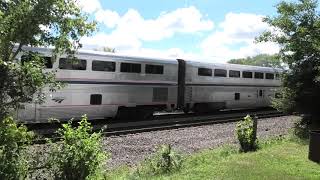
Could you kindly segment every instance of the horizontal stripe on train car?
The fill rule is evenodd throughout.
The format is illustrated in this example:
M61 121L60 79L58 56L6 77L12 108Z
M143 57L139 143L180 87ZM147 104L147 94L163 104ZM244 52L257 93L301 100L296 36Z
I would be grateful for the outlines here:
M184 84L187 86L220 86L218 87L225 86L229 86L244 87L279 87L281 86L273 85L258 85L242 84Z
M147 85L164 86L176 86L179 84L163 83L158 83L146 82L148 83L140 82L109 82L93 81L58 81L61 82L71 84L97 84L114 85Z

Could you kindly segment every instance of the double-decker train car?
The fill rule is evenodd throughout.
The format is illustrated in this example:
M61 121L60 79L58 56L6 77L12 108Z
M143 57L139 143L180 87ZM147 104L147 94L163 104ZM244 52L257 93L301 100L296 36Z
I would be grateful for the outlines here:
M68 59L67 56L62 56L55 59L51 58L50 50L39 48L27 49L37 52L44 56L46 63L46 71L56 70L56 80L65 83L65 87L55 92L47 91L47 98L44 104L25 104L23 109L19 109L17 115L19 119L28 122L42 122L46 121L50 118L56 118L62 120L66 120L72 118L78 118L85 114L91 119L99 119L108 117L131 118L144 118L153 114L154 110L174 109L177 101L177 79L178 63L174 60L143 58L116 55L111 53L89 51L81 51L75 55L76 59ZM20 60L25 59L22 53Z
M270 106L271 98L275 97L276 93L276 89L280 86L279 74L282 70L273 68L228 64L204 63L180 60L180 68L185 68L185 75L182 72L181 77L185 76L183 81L185 82L184 87L184 93L180 97L183 102L185 111L193 110L195 112L208 112L223 109L254 108Z
M145 118L151 116L156 110L167 110L182 109L186 112L192 111L197 112L209 112L224 109L264 107L270 105L270 99L275 96L275 91L280 84L278 76L280 71L279 69L227 64L203 63L184 60L137 57L119 55L110 53L91 51L80 51L75 55L76 59L69 59L64 55L53 59L50 49L40 48L32 48L26 47L25 51L32 51L40 53L46 61L46 71L56 71L56 80L65 83L65 87L54 92L46 91L47 97L44 104L26 104L16 111L19 119L27 123L40 122L45 122L50 118L56 118L62 120L67 120L71 118L78 118L85 114L91 119L100 119L110 117L116 117L121 119L136 118ZM18 58L22 61L26 60L25 55L21 53Z

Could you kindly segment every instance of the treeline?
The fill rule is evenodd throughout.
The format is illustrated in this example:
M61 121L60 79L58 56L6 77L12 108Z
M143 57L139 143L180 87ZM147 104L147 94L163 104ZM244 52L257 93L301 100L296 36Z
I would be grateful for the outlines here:
M273 55L263 54L245 58L233 59L229 60L228 63L232 64L236 64L249 65L267 67L282 68L284 67L284 63L283 63L278 55Z

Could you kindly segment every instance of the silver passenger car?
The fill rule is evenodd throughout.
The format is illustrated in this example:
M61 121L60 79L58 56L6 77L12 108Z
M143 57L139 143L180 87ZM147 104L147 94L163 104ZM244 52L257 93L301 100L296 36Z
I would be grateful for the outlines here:
M275 97L277 88L280 86L279 72L280 73L282 69L273 68L252 66L228 64L205 63L186 61L185 89L185 98L184 103L187 111L191 110L198 112L203 112L224 109L247 108L253 108L270 106L271 98Z
M110 53L87 51L80 51L75 55L77 59L69 59L65 56L58 57L57 59L51 59L51 54L49 49L33 48L31 50L41 53L47 60L53 63L48 62L46 71L57 70L56 75L57 80L63 82L66 86L62 89L55 92L47 91L47 98L45 104L26 104L23 109L18 109L18 118L28 122L42 122L46 121L50 118L57 118L61 120L66 120L72 118L79 118L82 114L87 114L90 119L98 119L118 116L122 118L125 116L131 118L152 115L155 110L171 109L175 108L177 99L177 78L178 64L176 60L164 59L157 59L123 56Z
M26 47L25 50L40 53L46 61L46 71L56 71L56 79L66 85L63 89L54 92L46 91L46 100L44 104L26 104L16 111L19 119L27 123L36 122L46 122L50 118L56 118L62 120L67 120L71 118L79 118L86 113L90 119L99 119L109 117L116 117L122 119L146 118L152 115L156 110L167 110L182 109L186 112L192 111L197 112L210 112L222 109L251 108L270 106L271 98L276 96L276 90L280 85L279 75L280 69L262 67L226 64L204 63L183 60L151 58L127 56L95 51L80 51L71 59L65 55L52 59L51 49ZM18 58L22 61L27 60L24 54L20 54Z

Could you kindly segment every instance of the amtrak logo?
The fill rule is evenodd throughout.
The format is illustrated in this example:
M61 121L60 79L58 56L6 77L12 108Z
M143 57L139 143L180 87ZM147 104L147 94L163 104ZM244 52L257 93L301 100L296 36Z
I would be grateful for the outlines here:
M64 97L56 97L52 98L52 100L58 103L62 103L62 101L66 98Z

